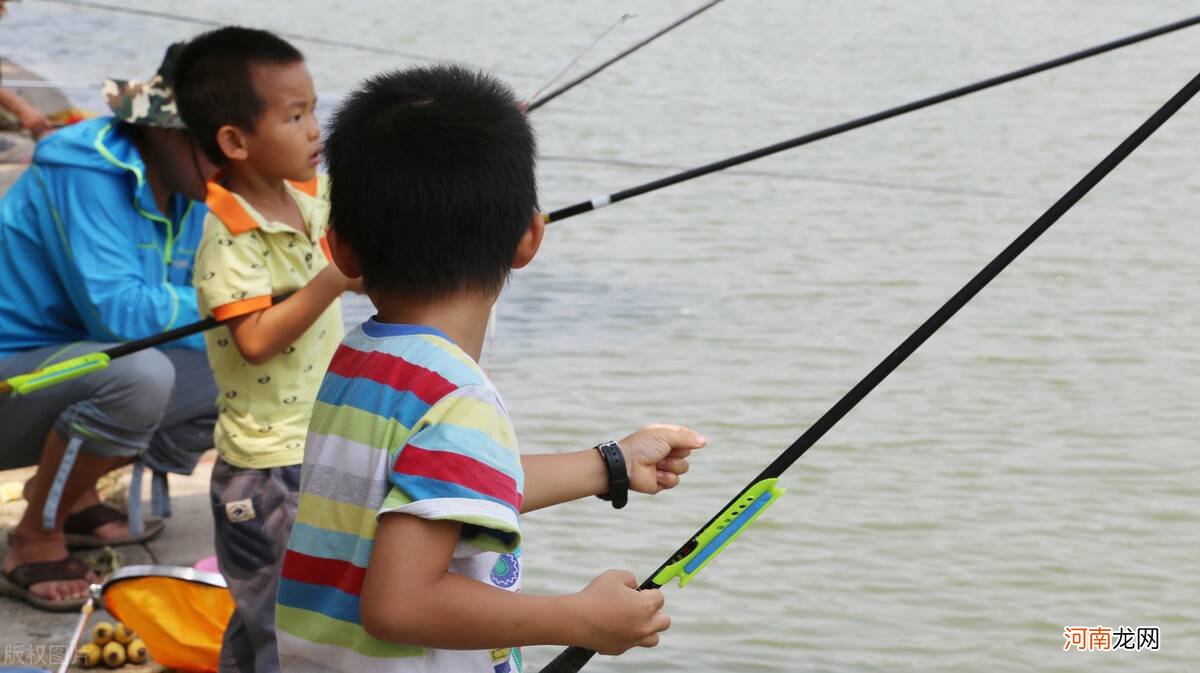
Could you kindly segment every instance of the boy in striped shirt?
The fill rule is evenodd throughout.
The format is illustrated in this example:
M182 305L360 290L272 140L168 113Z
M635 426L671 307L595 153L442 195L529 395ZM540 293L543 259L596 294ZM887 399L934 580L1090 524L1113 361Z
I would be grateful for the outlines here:
M521 670L519 645L578 645L614 655L634 646L653 646L669 624L660 591L638 592L631 572L608 570L575 595L551 596L521 594L520 513L591 495L610 496L616 506L624 503L626 488L652 494L677 484L692 450L703 447L704 437L678 426L648 426L620 441L569 454L520 456L512 423L500 395L478 365L488 317L510 270L530 263L542 239L545 224L537 213L533 133L510 90L493 78L451 65L377 75L346 100L336 115L325 147L332 181L330 245L335 262L349 277L360 277L379 314L349 334L335 354L318 395L306 443L299 509L283 565L277 607L277 634L284 671L507 673Z

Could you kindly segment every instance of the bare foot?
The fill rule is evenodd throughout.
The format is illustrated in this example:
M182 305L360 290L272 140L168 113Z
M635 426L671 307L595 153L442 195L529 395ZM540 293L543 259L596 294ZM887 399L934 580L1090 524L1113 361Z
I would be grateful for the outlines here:
M61 560L69 556L61 533L36 533L31 536L18 528L13 531L10 548L4 557L3 570L7 574L22 565L29 563ZM87 597L90 584L99 579L90 571L86 580L58 580L34 583L28 587L30 592L39 597L54 601L61 601Z

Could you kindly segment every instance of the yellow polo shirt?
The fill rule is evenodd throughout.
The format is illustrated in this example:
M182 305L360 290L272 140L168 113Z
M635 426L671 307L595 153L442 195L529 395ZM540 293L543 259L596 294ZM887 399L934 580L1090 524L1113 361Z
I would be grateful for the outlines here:
M220 393L214 442L222 459L238 467L258 469L300 464L312 409L323 375L343 335L340 300L334 301L298 340L263 364L255 366L242 358L228 328L222 325L205 333L208 358ZM193 272L200 312L224 320L270 307L272 297L301 289L331 262L325 238L328 220L328 201L317 196L327 194L323 176L307 183L287 184L305 221L307 235L284 223L266 220L239 196L215 183L208 184L208 210Z

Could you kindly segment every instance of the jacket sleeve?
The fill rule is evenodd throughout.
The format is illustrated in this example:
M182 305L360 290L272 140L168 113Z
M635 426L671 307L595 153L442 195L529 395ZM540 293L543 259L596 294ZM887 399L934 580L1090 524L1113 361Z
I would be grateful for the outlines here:
M168 283L163 251L150 249L158 244L140 242L136 233L143 217L137 210L131 197L127 176L104 174L100 177L94 171L60 170L52 184L59 238L66 246L60 271L69 294L91 338L103 341L124 341L146 337L199 320L195 292L190 286ZM204 344L200 334L164 346L203 350Z

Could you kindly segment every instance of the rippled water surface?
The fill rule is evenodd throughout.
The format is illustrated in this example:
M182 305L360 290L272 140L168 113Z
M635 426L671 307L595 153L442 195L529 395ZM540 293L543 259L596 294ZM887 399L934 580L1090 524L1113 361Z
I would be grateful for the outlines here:
M1185 108L809 452L782 480L790 492L689 588L667 590L674 625L659 648L594 661L594 671L1194 671L1200 658L1199 318L1200 100ZM1198 28L1055 71L553 225L538 260L504 294L486 364L513 411L523 447L534 452L584 448L656 419L691 424L711 438L683 488L618 512L592 500L527 517L526 592L572 592L608 566L647 574L965 281L1200 69ZM837 3L731 0L534 114L544 157L539 168L543 206L552 209L665 175L674 167L700 164L1185 16L1197 7L1186 2ZM258 2L162 0L136 6L473 62L496 70L528 95L624 11L637 14L583 61L589 65L690 9L691 2ZM151 73L168 41L191 35L199 26L35 2L18 3L0 28L2 54L66 83ZM413 60L302 42L322 95L332 102L365 74ZM1063 653L1064 625L1160 626L1160 652ZM526 668L538 668L555 650L530 648ZM98 104L95 93L72 91L77 100Z

